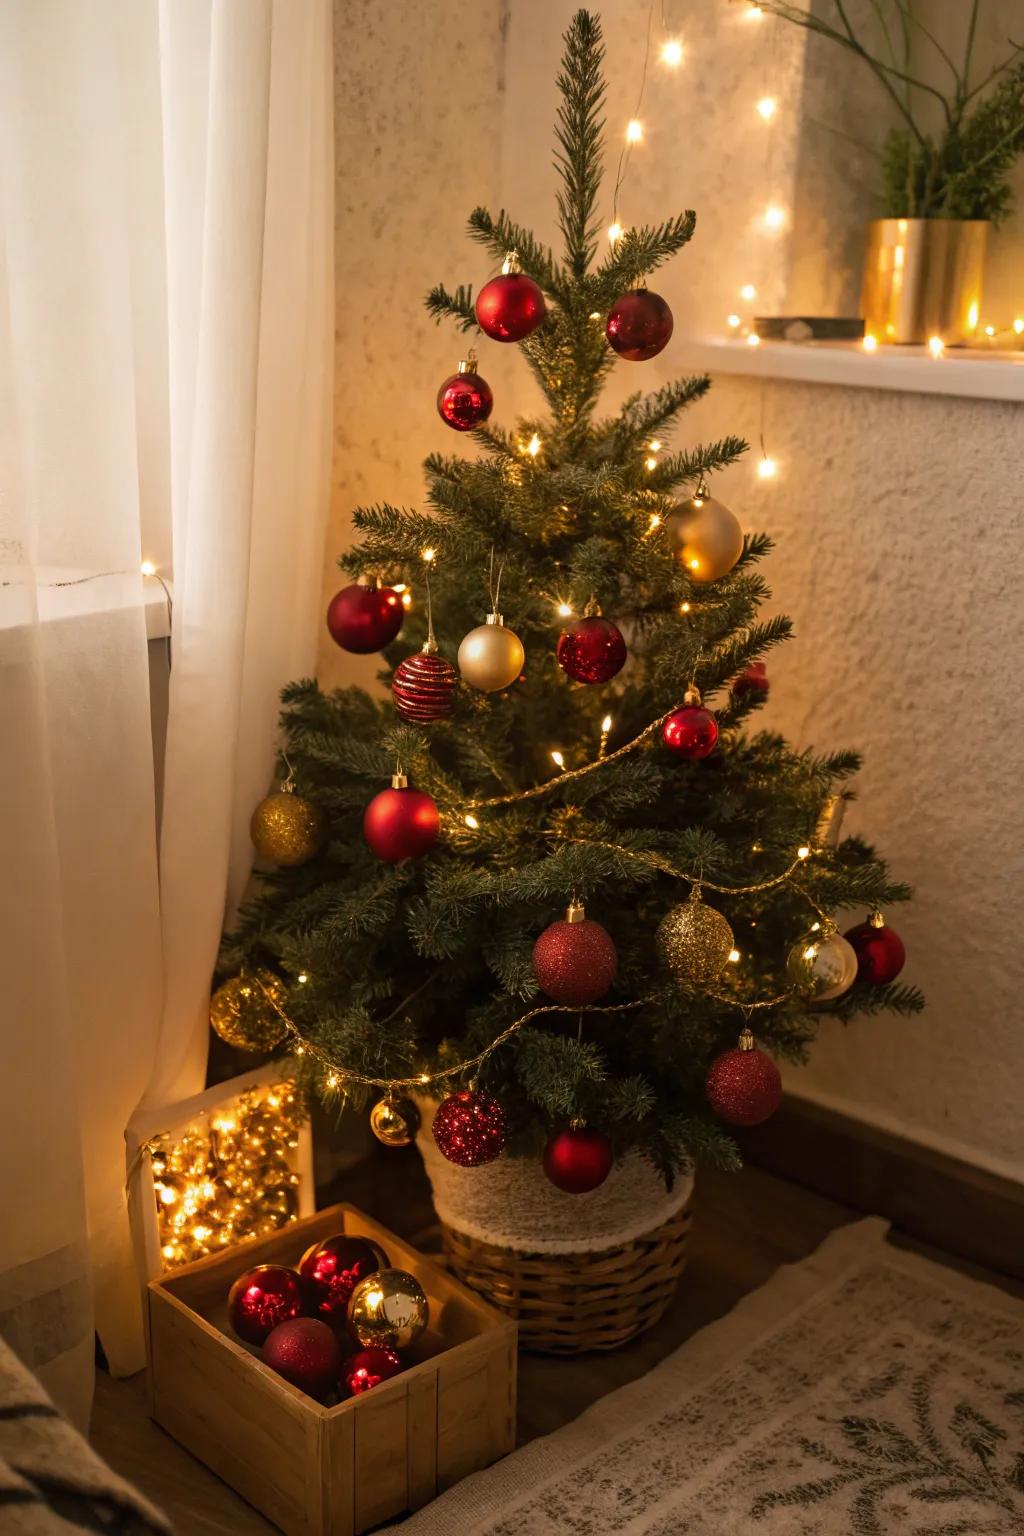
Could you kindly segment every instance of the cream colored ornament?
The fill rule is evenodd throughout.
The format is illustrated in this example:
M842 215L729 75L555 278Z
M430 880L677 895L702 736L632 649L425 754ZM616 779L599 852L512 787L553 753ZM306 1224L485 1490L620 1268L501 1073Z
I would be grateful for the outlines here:
M723 503L699 491L691 500L678 506L668 518L666 525L669 538L677 550L684 568L691 579L699 583L716 581L733 569L743 552L743 533L737 518Z
M734 936L729 924L721 913L703 903L699 887L694 885L688 902L672 908L662 919L655 936L656 946L663 962L680 984L704 984L712 981L722 973L734 945Z
M809 934L792 948L787 959L787 976L798 992L812 1001L826 1001L839 997L849 989L856 977L858 966L857 955L851 944L832 925Z
M520 675L525 659L524 645L516 634L505 627L501 614L493 612L487 616L486 623L471 630L462 640L458 654L458 664L462 677L476 688L489 692L500 690L514 683Z

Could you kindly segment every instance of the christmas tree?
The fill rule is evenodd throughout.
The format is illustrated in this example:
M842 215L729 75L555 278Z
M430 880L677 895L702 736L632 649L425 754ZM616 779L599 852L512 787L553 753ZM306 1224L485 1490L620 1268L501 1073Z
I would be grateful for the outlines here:
M693 1162L738 1163L728 1124L762 1120L779 1102L777 1059L801 1061L822 1016L919 1009L919 993L894 983L903 948L875 911L910 896L861 839L833 843L821 830L859 759L847 750L817 757L752 724L767 695L763 657L791 633L787 617L758 618L770 594L760 568L772 545L765 533L747 535L709 488L747 446L734 436L682 453L666 447L682 411L709 389L707 377L684 378L599 417L600 389L620 357L629 368L665 347L672 314L645 281L693 237L693 212L623 233L598 257L604 85L599 21L581 10L566 33L556 131L561 259L503 213L472 212L468 232L503 270L482 289L434 287L425 302L436 319L522 349L544 400L543 411L506 431L490 422L492 393L471 359L441 387L437 405L448 426L471 433L476 456L430 455L425 511L379 503L353 512L359 542L339 563L356 580L331 603L331 633L351 651L384 650L386 696L298 681L283 691L285 790L257 809L253 838L272 863L224 944L222 963L262 1017L265 1041L284 1032L306 1081L339 1107L378 1105L377 1130L402 1140L401 1095L415 1082L443 1105L437 1139L453 1160L471 1164L508 1151L535 1157L548 1145L548 1174L565 1187L591 1187L613 1158L635 1148L670 1177ZM561 1167L549 1147L568 1131L591 1157ZM845 942L832 914L853 906L874 914ZM503 351L482 338L487 372Z

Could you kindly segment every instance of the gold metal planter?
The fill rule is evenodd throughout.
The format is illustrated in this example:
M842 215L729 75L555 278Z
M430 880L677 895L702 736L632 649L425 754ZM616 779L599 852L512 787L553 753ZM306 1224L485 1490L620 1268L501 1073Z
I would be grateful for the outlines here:
M978 328L988 222L935 219L889 219L870 222L863 278L861 307L867 333L886 343L924 343L936 335L948 346L970 341Z

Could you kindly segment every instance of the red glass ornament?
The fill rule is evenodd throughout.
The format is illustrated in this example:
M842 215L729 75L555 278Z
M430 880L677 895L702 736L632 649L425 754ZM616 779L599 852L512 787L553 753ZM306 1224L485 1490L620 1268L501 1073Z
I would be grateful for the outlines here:
M864 922L853 927L844 936L856 952L858 961L857 980L872 985L888 985L901 973L906 957L905 945L897 932L885 924L880 913L875 912Z
M617 950L611 937L601 924L586 918L582 905L574 904L568 908L565 919L556 920L543 931L535 942L532 959L534 973L540 987L553 1001L574 1007L587 1005L605 994L614 980L617 967Z
M363 831L366 842L377 857L387 862L395 862L423 855L433 847L439 836L440 818L436 804L428 793L410 788L404 774L394 774L391 788L382 791L371 800L364 813Z
M647 360L660 353L667 344L673 332L673 316L668 304L660 296L645 289L641 289L623 295L614 302L606 324L606 335L609 343L619 356L631 361Z
M291 1383L314 1397L322 1397L336 1383L342 1359L341 1347L335 1334L325 1322L316 1319L300 1318L278 1324L263 1344L262 1357L266 1364Z
M563 631L557 643L557 658L564 671L575 680L587 684L600 684L608 681L620 671L628 657L624 638L615 624L599 615L576 620Z
M268 1264L254 1267L243 1273L233 1284L228 1295L228 1308L230 1323L237 1335L248 1343L261 1344L276 1327L283 1322L304 1316L307 1310L304 1288L297 1272L289 1267Z
M460 1167L476 1167L495 1161L505 1148L507 1137L504 1111L500 1102L488 1093L478 1090L464 1090L450 1095L441 1102L434 1117L433 1132L435 1142L446 1159Z
M521 272L508 272L493 278L479 292L475 304L476 317L481 329L492 339L502 342L517 342L529 336L545 319L546 307L543 292L533 280Z
M553 1134L546 1145L543 1157L544 1172L551 1183L564 1192L571 1194L582 1194L592 1191L605 1182L613 1165L614 1158L611 1145L606 1136L598 1130L583 1127L565 1129Z
M669 749L682 758L693 760L705 759L714 749L719 737L719 728L714 715L700 705L688 705L670 715L663 725L662 732L664 743Z
M488 383L478 375L472 364L462 362L457 373L448 377L440 386L437 397L437 409L443 421L457 431L468 431L488 420L493 408L493 395Z
M403 1369L402 1362L395 1350L379 1346L371 1346L356 1351L342 1363L341 1379L351 1395L358 1395L393 1377Z
M449 716L453 712L459 677L453 666L436 652L422 651L401 661L394 674L392 684L392 693L396 708L401 717L414 723L425 724L435 722Z
M339 1314L343 1316L353 1289L366 1276L387 1265L386 1257L383 1264L376 1248L363 1238L339 1234L312 1245L303 1256L298 1270L306 1284L312 1303L310 1310L325 1321L331 1321Z
M716 1113L732 1124L744 1126L757 1125L768 1119L779 1107L782 1094L781 1076L772 1058L754 1045L752 1033L746 1031L740 1036L740 1047L724 1051L712 1061L707 1074L705 1088L707 1100Z
M354 654L369 654L381 650L394 640L402 627L404 611L400 595L389 587L372 587L353 584L336 593L327 610L327 626L332 637L340 647Z
M740 699L754 696L766 699L771 689L765 663L761 661L753 661L731 683L731 692L735 698Z

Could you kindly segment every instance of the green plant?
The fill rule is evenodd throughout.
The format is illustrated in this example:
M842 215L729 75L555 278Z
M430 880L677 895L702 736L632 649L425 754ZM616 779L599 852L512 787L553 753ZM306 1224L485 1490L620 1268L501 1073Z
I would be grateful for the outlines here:
M871 0L883 42L883 53L872 53L851 22L844 0L831 0L835 21L784 0L763 0L761 9L830 40L856 56L871 70L903 121L887 133L881 152L883 217L989 220L996 224L1005 219L1013 203L1007 178L1024 145L1024 45L1011 43L1011 54L981 79L971 84L972 61L980 0L972 0L966 9L962 60L958 63L916 14L911 0ZM949 89L943 89L912 74L911 53L916 42L932 52L951 76ZM935 135L924 128L915 101L915 91L940 104L941 128Z

